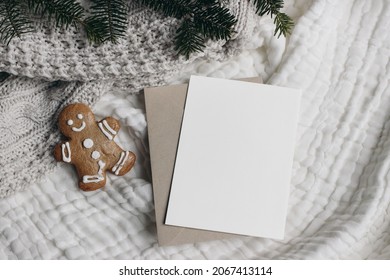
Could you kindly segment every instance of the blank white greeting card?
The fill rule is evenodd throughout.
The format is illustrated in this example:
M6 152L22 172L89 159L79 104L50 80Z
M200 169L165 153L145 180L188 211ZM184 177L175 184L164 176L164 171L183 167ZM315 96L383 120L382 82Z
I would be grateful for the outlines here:
M192 76L190 80L177 153L165 224L215 231L279 239L283 239L288 199L294 147L300 100L300 90L238 81Z

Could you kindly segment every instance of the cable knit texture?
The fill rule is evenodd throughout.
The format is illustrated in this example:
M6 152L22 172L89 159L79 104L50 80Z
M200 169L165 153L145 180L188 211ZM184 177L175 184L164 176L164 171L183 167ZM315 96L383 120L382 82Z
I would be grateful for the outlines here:
M93 105L103 93L116 88L126 88L129 93L136 92L145 87L162 84L185 65L200 57L207 57L220 60L235 53L244 46L255 26L255 15L253 7L246 1L231 1L226 4L238 19L233 40L227 43L223 41L209 42L204 53L195 54L188 60L181 56L176 55L173 42L178 23L176 19L163 17L157 13L130 3L130 10L128 27L125 38L120 38L118 44L107 43L98 47L88 44L84 34L73 29L59 30L42 21L37 22L36 32L25 35L21 38L14 38L8 46L0 45L0 71L26 77L8 78L0 87L0 120L2 124L0 128L0 166L1 170L0 185L0 198L26 188L28 184L35 181L54 167L51 151L59 136L55 125L57 112L67 104L78 101ZM60 79L62 83L51 83ZM86 1L80 2L85 5Z
M168 18L148 9L143 9L130 1L130 11L127 31L125 37L119 39L117 45L109 42L97 47L88 43L83 32L78 32L72 26L67 30L60 30L47 27L48 22L37 21L36 32L23 35L23 39L14 38L9 46L0 45L0 70L16 75L31 77L41 77L51 80L83 81L94 80L119 80L121 85L125 84L133 89L139 89L146 85L155 84L163 81L166 77L197 58L206 56L215 59L221 59L235 52L243 46L252 33L257 17L252 6L246 1L228 1L226 4L238 19L233 35L233 40L226 45L224 41L208 41L206 52L194 54L188 61L184 56L177 56L173 44L178 22L175 18Z
M83 102L91 105L95 103L102 94L106 91L109 84L101 82L49 82L38 79L34 79L15 77L9 77L0 86L0 118L1 122L0 131L0 166L1 170L0 185L0 197L8 196L18 190L22 190L54 167L54 162L52 153L54 145L60 138L56 123L57 115L61 108L73 102Z

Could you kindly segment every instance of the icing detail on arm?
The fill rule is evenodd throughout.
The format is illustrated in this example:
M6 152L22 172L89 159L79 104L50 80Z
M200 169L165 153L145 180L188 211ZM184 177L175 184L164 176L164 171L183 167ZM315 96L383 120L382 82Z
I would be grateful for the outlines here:
M105 165L104 161L100 160L98 161L99 169L98 174L96 175L87 175L83 176L82 181L84 183L94 183L99 182L104 180L103 171L103 169Z
M114 139L113 138L111 134L104 128L101 122L99 122L98 125L100 129L106 137L110 140Z
M66 144L61 144L62 158L62 160L65 162L69 162L67 163L71 162L71 153L70 149L69 142L64 143ZM66 148L66 152L65 154L65 150Z
M87 124L83 121L81 126L79 128L73 127L72 128L73 131L78 132L82 131L85 127L86 125Z
M123 150L120 155L120 159L118 161L114 166L112 169L112 172L115 172L119 166L123 158L124 154Z
M117 133L114 129L113 130L105 119L102 121L102 122L105 127L111 134L116 135Z
M126 161L128 157L129 153L128 151L124 152L121 152L121 154L120 158L113 168L112 167L112 172L115 172L115 175L118 175L120 171L124 165L124 164Z
M117 170L115 171L115 175L118 175L120 171L124 165L124 164L126 161L128 157L129 153L127 150L124 158L122 162L119 166Z

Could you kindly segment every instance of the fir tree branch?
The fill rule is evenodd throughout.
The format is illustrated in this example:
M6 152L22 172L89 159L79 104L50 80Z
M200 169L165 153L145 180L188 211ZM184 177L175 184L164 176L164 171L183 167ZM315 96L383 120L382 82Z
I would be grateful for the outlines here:
M265 15L265 14L269 15L270 13L271 17L274 15L275 15L283 8L284 2L283 0L253 0L254 3L255 3L256 9L256 13L261 16Z
M17 36L17 37L21 37L22 34L32 31L31 22L27 17L22 6L20 2L16 0L2 0L0 3L0 41L8 45L13 38Z
M214 1L207 1L210 2L214 2L211 6L203 9L196 9L194 13L194 23L195 27L204 37L208 37L213 40L221 40L219 39L229 40L231 37L233 27L236 22L235 16L230 13L229 9L221 7L219 4ZM202 1L205 2L205 0Z
M232 31L233 27L236 22L235 16L231 14L229 10L221 6L218 0L135 0L140 3L158 12L161 12L164 16L168 16L184 20L176 32L175 43L175 48L179 54L185 55L188 59L190 53L195 52L202 51L205 46L204 44L205 40L209 38L215 40L223 39L227 40L231 38Z
M34 13L55 21L57 27L83 26L90 41L96 43L102 43L108 41L115 43L119 37L124 36L127 26L127 9L125 0L92 0L91 15L85 19L85 10L77 0L0 0L0 41L8 43L16 36L20 36L24 33L31 31L31 23L27 15L28 8ZM206 39L218 40L222 39L229 40L236 22L235 16L231 14L229 10L221 5L219 0L134 0L164 15L182 20L182 24L177 30L175 38L175 47L179 54L183 54L188 58L190 53L202 51L205 46ZM285 36L290 33L294 22L284 13L280 11L283 7L283 0L248 0L253 2L256 7L256 11L260 16L267 15L274 17L275 33L279 38L282 34Z
M84 10L82 6L75 0L28 0L28 5L31 10L36 14L40 14L42 16L47 16L50 21L53 16L57 27L62 26L68 27L70 25L74 25L77 29L77 25L83 19L84 15Z
M278 34L278 39L282 34L286 36L291 33L294 24L293 20L286 14L279 11L284 7L284 0L248 0L253 1L256 7L256 13L261 16L266 15L270 15L271 17L275 16L274 21L275 26L275 30L274 35Z
M94 26L90 23L84 20L85 13L84 12L84 8L75 0L27 0L28 6L30 10L37 14L41 15L42 17L47 16L50 21L54 17L56 22L56 26L64 26L67 28L72 24L77 30L79 25L83 26L87 34L88 39L93 42L98 42L100 43L104 41L104 34L99 33Z
M204 39L199 33L191 19L185 19L181 25L178 29L176 33L175 40L175 48L179 55L184 55L188 59L190 54L196 52L201 52L205 46L204 43Z
M275 26L276 26L274 34L274 36L278 34L278 39L282 34L285 36L291 33L291 31L292 27L293 29L294 23L290 17L284 13L280 12L279 12L275 15L274 22Z
M111 41L112 43L116 43L119 37L123 37L126 31L127 25L127 10L126 5L123 0L92 0L93 5L91 7L92 15L85 20L86 31L89 40L96 43L102 43L107 41Z

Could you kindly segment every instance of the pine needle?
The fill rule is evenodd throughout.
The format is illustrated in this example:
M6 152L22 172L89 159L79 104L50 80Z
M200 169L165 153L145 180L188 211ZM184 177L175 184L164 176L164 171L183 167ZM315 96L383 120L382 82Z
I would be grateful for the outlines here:
M76 28L84 16L84 10L82 6L75 0L28 0L28 5L30 9L36 14L40 14L42 17L47 16L49 20L55 19L56 25L58 27L64 27L68 28L70 24L76 27Z
M233 27L236 22L235 16L231 14L229 10L218 5L213 4L213 5L204 9L195 10L194 17L194 24L196 29L204 36L209 38L213 40L221 40L219 39L229 40L231 37Z
M261 16L265 15L269 15L274 18L275 30L274 35L278 35L278 39L282 34L286 36L291 33L294 24L293 20L289 16L284 13L280 12L284 5L284 0L248 0L253 1L256 7L256 13Z
M233 27L236 22L235 16L231 14L229 10L221 6L218 0L135 0L140 3L166 16L174 17L178 19L183 20L182 23L176 32L175 43L175 48L179 54L184 55L188 58L191 53L196 52L201 52L205 47L204 43L206 39L218 40L222 39L229 40L233 31Z
M91 6L92 16L88 17L85 21L86 30L87 34L89 40L95 43L103 43L107 41L114 43L116 43L119 38L124 36L127 28L127 9L126 5L123 0L92 0L93 5Z
M32 31L32 25L31 21L27 18L23 8L20 2L15 0L2 0L0 3L0 41L9 46L10 41L15 37L21 37L21 35Z
M283 8L284 2L283 0L253 0L254 4L255 2L256 9L256 13L261 16L265 15L265 14L269 15L270 14L272 18L272 16L277 14L279 10Z
M278 34L278 38L283 34L285 37L292 32L291 31L291 30L294 25L294 23L291 18L284 13L280 12L278 13L277 13L274 19L274 23L276 27L275 29L274 36Z
M184 55L188 59L191 53L197 52L201 52L205 47L204 43L204 39L198 32L194 24L191 19L186 19L177 30L175 40L175 48L179 55Z
M125 35L127 28L127 11L126 0L91 0L91 15L85 19L85 10L77 0L0 0L0 41L9 44L12 39L32 30L32 24L28 18L27 8L31 12L45 17L49 20L54 20L57 27L63 27L67 28L71 25L77 28L82 25L86 32L89 41L99 44L109 41L115 44L120 37ZM188 58L191 53L204 51L206 39L217 40L229 40L234 32L233 28L237 21L227 8L223 7L219 0L133 0L158 12L167 17L175 17L182 22L176 32L175 41L175 48L178 52ZM293 26L293 22L289 16L279 10L283 9L284 0L248 0L253 2L256 7L256 11L260 16L267 15L274 17L275 33L278 37L289 34Z

